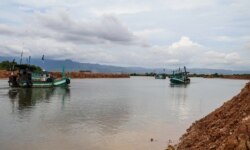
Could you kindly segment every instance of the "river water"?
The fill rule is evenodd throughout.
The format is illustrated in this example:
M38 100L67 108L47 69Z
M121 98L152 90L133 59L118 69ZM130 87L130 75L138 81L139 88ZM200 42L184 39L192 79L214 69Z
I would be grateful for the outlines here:
M126 79L72 79L70 88L21 89L10 89L7 84L7 80L0 80L0 150L7 150L80 150L151 150L164 149L169 142L177 143L178 139L194 121L201 118L221 105L239 92L248 80L211 79L195 78L191 78L191 83L186 86L171 86L168 80L159 80L149 77L133 77Z

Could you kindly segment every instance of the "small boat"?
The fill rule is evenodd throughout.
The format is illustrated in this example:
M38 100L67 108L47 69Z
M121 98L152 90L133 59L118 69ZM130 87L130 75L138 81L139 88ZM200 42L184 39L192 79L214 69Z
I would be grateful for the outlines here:
M166 74L156 74L155 77L155 79L166 79Z
M40 87L41 88L47 87L68 86L70 83L70 78L65 76L64 74L64 70L63 68L62 74L62 78L58 79L55 79L52 75L51 73L44 71L38 73L34 72L35 68L35 67L25 64L18 64L20 65L15 65L15 69L16 67L18 71L16 75L13 70L10 76L9 75L9 80L8 82L10 87L32 88Z
M179 70L173 71L173 74L168 78L170 78L170 82L173 84L186 84L190 83L190 78L188 77L188 73L190 73L186 71L186 67L184 65L184 71L182 71L179 67Z

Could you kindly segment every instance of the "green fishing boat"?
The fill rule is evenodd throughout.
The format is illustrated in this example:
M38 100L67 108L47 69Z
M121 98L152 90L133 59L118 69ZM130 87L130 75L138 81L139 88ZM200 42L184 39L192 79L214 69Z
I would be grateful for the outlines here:
M155 77L155 79L166 79L166 74L156 74Z
M169 77L170 79L171 84L189 84L190 82L190 78L188 77L188 73L190 73L186 71L186 67L184 65L184 71L182 71L179 67L179 70L173 71L173 74Z
M17 73L13 71L9 77L9 81L8 82L10 87L30 88L38 88L56 87L60 86L60 87L64 86L68 86L70 83L70 78L65 76L64 73L64 67L62 73L62 77L58 79L54 78L51 73L44 71L43 71L39 73L32 72L36 69L35 68L29 65L23 64L19 64L21 65L15 65L15 68L17 68Z

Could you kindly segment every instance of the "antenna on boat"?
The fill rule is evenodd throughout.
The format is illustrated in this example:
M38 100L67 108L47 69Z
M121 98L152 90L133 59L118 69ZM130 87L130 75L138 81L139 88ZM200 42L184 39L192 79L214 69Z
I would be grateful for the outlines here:
M20 64L22 64L23 51L22 49L21 55Z
M14 71L15 63L15 57L12 62L11 71Z
M63 64L62 71L62 77L65 77L65 66Z
M42 57L43 67L43 71L45 71L44 66L44 53Z
M31 56L29 56L28 61L28 62L30 66Z

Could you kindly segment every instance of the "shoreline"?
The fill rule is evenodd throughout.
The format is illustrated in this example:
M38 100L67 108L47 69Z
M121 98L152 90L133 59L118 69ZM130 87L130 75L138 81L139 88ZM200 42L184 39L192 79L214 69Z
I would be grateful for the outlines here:
M244 74L228 75L219 75L215 76L215 75L206 74L196 75L190 74L189 77L191 78L195 77L200 78L217 79L229 79L244 80L250 80L250 74ZM143 74L139 74L135 75L134 74L130 74L130 76L141 77L155 77L155 76L150 74L150 75ZM169 74L165 75L168 77L169 77Z
M129 78L135 76L135 77L138 76L153 77L155 76L139 75L135 75L124 73L104 73L86 72L76 72L72 71L74 72L65 72L65 74L71 78L81 79L88 78ZM198 77L212 79L224 79L241 80L250 80L250 75L246 74L248 75L224 75L220 76L206 75L199 75L195 76L191 75L189 76L190 78L194 77ZM2 70L0 70L0 79L5 79L9 77L11 73L10 71ZM56 72L51 72L54 77L59 78L61 77L61 72L54 71Z
M76 79L93 78L130 78L130 75L128 74L105 73L93 73L77 72L65 72L65 75L70 77L71 78ZM0 79L8 79L11 73L10 71L0 70ZM62 76L61 72L51 72L51 73L54 77L59 78Z
M180 150L191 149L218 149L222 150L227 149L250 149L250 82L248 82L239 94L238 94L218 108L204 117L199 120L194 122L186 131L181 137L179 143L173 147L173 146L169 145L168 150L172 150L176 149Z

